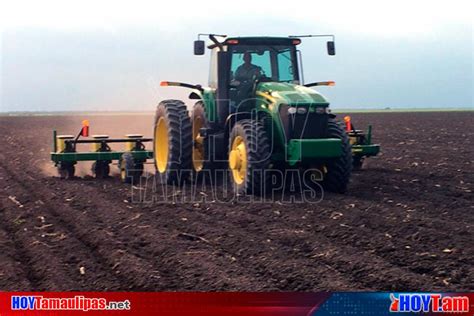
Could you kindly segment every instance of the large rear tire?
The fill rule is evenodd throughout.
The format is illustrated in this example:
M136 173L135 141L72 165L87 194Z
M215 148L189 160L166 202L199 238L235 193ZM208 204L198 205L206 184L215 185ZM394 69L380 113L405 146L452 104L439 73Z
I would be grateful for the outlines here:
M352 170L352 153L349 138L342 125L338 122L333 120L329 120L328 125L328 138L339 138L342 142L342 154L340 157L331 160L326 164L327 172L324 177L323 186L328 191L339 193L346 193Z
M270 156L270 141L265 131L264 127L260 122L249 119L244 119L236 123L232 129L229 140L229 163L230 177L234 190L238 194L263 194L268 189Z
M207 170L211 168L212 162L211 164L212 153L210 153L208 143L208 139L201 134L201 128L208 128L208 119L207 121L204 105L202 101L199 101L195 103L191 117L192 129L192 142L193 146L192 153L193 178L197 178L197 177L203 170Z
M188 180L192 166L192 134L191 123L186 106L181 100L164 100L157 106L154 127L154 158L156 173L160 176L162 180L169 184L180 184Z

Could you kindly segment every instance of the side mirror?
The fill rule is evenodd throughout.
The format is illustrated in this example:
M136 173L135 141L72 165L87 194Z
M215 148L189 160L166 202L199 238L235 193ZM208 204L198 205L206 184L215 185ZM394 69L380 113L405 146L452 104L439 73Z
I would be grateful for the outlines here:
M336 54L335 51L335 45L334 41L328 41L327 44L327 49L328 55L334 56Z
M201 40L197 40L195 41L194 42L194 55L204 55L205 53L205 41Z

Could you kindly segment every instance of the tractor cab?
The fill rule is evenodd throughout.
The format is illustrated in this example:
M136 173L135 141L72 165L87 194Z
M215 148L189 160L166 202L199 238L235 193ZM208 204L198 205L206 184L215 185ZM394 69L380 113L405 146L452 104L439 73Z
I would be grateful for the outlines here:
M217 99L229 100L228 108L233 112L244 111L254 106L255 91L260 82L279 82L300 84L296 45L300 43L300 39L268 37L246 37L244 38L229 38L220 45L215 44L208 46L211 50L211 70L209 80L209 87L219 90Z

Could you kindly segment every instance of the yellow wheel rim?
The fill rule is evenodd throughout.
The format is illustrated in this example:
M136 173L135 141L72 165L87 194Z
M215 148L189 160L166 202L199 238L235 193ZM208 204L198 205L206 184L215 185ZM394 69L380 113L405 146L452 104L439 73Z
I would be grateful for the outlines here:
M169 147L168 128L165 120L162 116L159 120L155 129L154 141L155 159L155 164L157 169L160 173L164 173L167 168L169 152Z
M201 171L203 169L204 155L203 138L200 134L200 130L203 126L203 122L202 117L196 116L193 121L192 131L193 147L192 157L194 170L197 172Z
M240 136L238 136L233 139L231 150L229 154L229 166L232 172L232 176L235 183L242 184L245 180L246 175L247 171L247 151L244 139Z

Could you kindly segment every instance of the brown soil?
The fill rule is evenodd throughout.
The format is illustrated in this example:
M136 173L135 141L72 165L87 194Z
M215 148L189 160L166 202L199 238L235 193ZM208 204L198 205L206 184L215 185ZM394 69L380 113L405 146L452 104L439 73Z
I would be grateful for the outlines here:
M117 178L95 180L86 175L90 166L81 167L78 178L70 181L60 180L49 162L52 129L56 127L62 134L75 133L82 117L0 117L0 124L0 283L0 290L218 290L281 291L404 290L451 291L474 290L474 247L473 164L474 112L448 112L444 113L414 113L352 114L353 122L362 127L371 122L374 127L374 140L382 145L382 154L368 160L364 170L354 173L349 191L346 195L326 194L319 204L305 203L292 206L284 203L213 203L132 203L130 186L120 183ZM139 132L151 135L152 116L98 116L90 118L92 133L109 133L113 136Z

